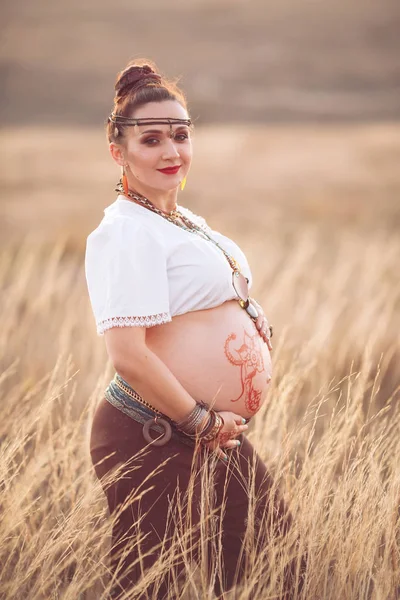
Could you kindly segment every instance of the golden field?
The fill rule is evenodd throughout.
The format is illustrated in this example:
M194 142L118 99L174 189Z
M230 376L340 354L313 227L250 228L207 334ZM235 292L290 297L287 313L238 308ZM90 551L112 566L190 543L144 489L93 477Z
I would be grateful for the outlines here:
M195 160L185 189L178 201L205 217L210 225L237 240L248 257L254 280L252 295L261 303L274 328L273 387L248 436L274 472L293 513L302 545L297 552L309 556L302 600L391 600L400 597L400 407L400 276L400 125L395 122L358 125L216 125L197 129L194 140ZM1 239L0 272L2 325L0 329L2 418L0 424L1 527L0 532L0 598L27 600L62 599L106 600L110 583L106 560L110 524L102 492L92 470L88 445L91 416L113 372L102 338L96 335L84 277L85 236L101 221L103 208L115 200L113 188L119 174L108 155L103 131L87 128L2 128L0 136L5 152L0 163L0 229ZM293 557L292 545L275 540L249 565L248 580L234 598L280 599L280 576L285 561ZM205 588L201 572L192 577L188 562L187 588L181 598L213 599ZM172 554L150 577L168 567Z

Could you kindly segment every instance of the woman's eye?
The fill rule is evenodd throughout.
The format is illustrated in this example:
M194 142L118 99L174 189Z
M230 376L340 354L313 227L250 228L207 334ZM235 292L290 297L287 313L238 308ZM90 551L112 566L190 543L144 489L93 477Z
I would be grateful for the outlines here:
M175 140L179 142L183 142L189 139L189 135L186 133L182 133L180 134L176 134L174 137ZM149 138L143 141L143 143L149 145L156 145L160 140L157 138Z

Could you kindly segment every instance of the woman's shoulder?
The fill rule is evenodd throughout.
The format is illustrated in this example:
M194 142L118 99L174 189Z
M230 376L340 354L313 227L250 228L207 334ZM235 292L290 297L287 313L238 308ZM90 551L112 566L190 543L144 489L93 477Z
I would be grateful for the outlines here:
M105 242L109 240L113 240L122 242L127 241L133 241L138 235L142 238L146 236L158 238L157 231L157 222L151 219L147 209L139 206L127 200L123 200L121 195L115 201L104 209L104 216L96 228L90 232L87 238L88 242L96 241Z
M123 255L130 256L131 258L157 254L161 256L166 255L166 250L163 236L146 222L133 219L123 215L105 216L98 226L87 236L86 245L86 262L96 261L96 263L107 260L111 257L119 257Z

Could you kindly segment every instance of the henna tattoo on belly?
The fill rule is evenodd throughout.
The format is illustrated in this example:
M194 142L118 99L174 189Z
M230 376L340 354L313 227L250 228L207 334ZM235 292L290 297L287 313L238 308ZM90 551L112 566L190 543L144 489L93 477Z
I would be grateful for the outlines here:
M243 342L239 348L232 348L232 342L237 337L235 333L230 334L225 342L224 347L225 355L231 364L240 367L241 384L242 388L240 394L236 399L232 399L231 402L237 402L244 397L246 410L254 414L259 408L261 400L262 392L254 387L253 379L257 372L264 372L264 364L262 354L258 342L259 335L258 330L252 337L244 330L244 338Z

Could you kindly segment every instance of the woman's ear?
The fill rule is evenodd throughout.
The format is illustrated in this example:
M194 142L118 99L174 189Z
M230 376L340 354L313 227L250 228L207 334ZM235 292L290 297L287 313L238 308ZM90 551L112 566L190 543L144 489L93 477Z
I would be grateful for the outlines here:
M109 145L109 150L112 157L115 162L120 166L124 166L125 162L124 156L123 154L123 150L120 145L113 142L112 141Z

